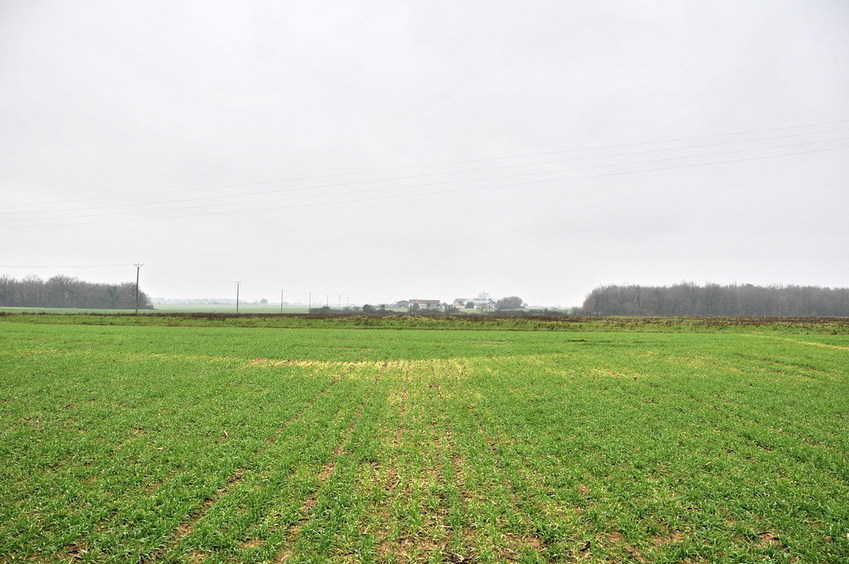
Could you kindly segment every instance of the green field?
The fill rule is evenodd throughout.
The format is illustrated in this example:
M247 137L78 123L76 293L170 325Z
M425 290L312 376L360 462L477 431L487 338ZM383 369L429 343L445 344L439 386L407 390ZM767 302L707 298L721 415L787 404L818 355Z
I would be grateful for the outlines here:
M236 309L235 304L158 304L152 309L140 309L139 314L180 313L194 312L201 313L229 313L234 314ZM134 310L114 310L65 308L27 307L0 307L0 312L17 313L96 313L125 314ZM242 304L239 309L239 313L268 314L280 313L280 305L272 305ZM307 307L286 306L283 313L307 313Z
M155 312L173 313L190 312L213 313L235 313L235 304L157 304L153 307ZM267 314L280 313L280 305L270 304L263 305L255 304L241 304L239 308L239 313L246 313ZM287 314L296 313L306 313L308 309L307 305L301 306L295 306L285 305L283 313Z
M752 562L759 561L846 562L849 555L849 320L634 320L452 320L278 317L249 318L52 315L1 315L0 320L0 561L228 562Z

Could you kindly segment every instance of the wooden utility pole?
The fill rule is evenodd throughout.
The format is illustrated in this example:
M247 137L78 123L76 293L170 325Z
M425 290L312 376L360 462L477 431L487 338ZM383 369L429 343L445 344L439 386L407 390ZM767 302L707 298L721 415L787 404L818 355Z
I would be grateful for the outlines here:
M137 269L136 283L135 294L135 313L137 316L139 309L139 295L140 297L139 288L139 283L140 269L143 264L141 263L135 263L134 265Z
M281 290L281 294L280 311L281 315L283 313L284 295L284 290Z
M238 315L239 311L239 299L240 281L236 281L236 312Z

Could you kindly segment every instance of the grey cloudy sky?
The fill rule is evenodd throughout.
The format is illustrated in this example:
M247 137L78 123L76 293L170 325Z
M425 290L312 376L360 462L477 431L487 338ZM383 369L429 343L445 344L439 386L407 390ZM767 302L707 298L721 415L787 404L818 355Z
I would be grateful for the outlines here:
M400 299L519 295L533 305L578 305L596 285L612 283L671 284L678 281L849 286L849 3L842 0L666 2L484 2L74 1L2 0L0 15L0 273L16 276L66 274L93 281L132 281L135 262L142 262L142 288L153 297L231 297L238 279L245 299L305 299L379 303Z

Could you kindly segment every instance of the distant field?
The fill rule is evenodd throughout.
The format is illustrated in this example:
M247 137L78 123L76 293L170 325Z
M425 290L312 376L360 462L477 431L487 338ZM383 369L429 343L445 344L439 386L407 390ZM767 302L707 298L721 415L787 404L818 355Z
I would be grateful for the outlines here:
M33 307L16 307L0 306L0 313L39 313L62 314L85 313L112 314L121 315L135 312L133 310L99 309L91 308L87 309L79 308L55 308ZM140 313L147 311L151 310L140 310Z
M409 562L658 562L849 561L849 328L847 320L668 320L602 319L530 325L519 320L439 321L427 327L407 328L426 321L390 317L369 328L370 318L115 316L0 315L0 489L0 561L187 562Z
M221 304L156 304L153 310L145 309L138 310L140 314L161 313L185 313L189 312L212 313L236 313L235 305ZM75 313L111 313L120 314L133 313L135 310L115 310L59 308L15 307L0 307L0 312ZM272 305L240 305L239 312L249 314L269 314L280 313L280 307ZM284 313L307 313L307 307L284 307Z
M235 304L156 304L153 309L158 312L191 312L214 313L235 313L236 309ZM238 312L243 313L267 314L280 313L280 306L271 304L263 305L249 305L241 304ZM283 313L306 313L308 310L307 306L300 307L294 306L284 306Z

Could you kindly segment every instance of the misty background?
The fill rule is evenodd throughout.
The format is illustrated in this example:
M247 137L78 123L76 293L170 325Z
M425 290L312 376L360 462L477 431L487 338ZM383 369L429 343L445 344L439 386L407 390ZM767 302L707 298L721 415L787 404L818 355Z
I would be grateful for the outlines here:
M580 305L592 288L607 284L671 285L684 280L696 282L849 286L849 33L849 4L839 0L716 2L285 2L151 1L141 2L4 0L0 9L0 275L67 275L94 282L133 282L139 262L143 292L155 297L233 297L238 279L243 300L306 300L380 304L402 299L518 295L531 305Z

